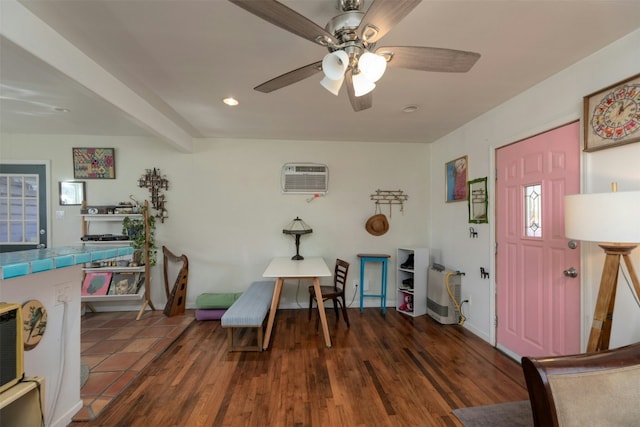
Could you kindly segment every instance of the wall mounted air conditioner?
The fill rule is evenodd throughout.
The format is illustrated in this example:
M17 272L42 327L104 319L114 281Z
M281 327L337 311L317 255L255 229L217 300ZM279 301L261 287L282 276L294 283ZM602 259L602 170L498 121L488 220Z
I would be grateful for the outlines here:
M442 324L453 324L458 323L459 314L454 303L451 298L447 289L446 280L448 273L453 273L445 269L435 268L432 266L429 270L428 275L427 298L427 314ZM461 275L455 273L449 276L449 286L456 300L460 303L461 285Z
M282 169L281 184L283 193L292 194L323 194L327 192L328 188L328 168L326 165L314 163L286 163Z

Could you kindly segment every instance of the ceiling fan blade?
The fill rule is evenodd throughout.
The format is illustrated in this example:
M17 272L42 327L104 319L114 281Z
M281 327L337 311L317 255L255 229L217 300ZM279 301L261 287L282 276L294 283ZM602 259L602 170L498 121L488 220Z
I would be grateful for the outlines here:
M356 112L368 109L372 107L372 91L360 97L356 97L353 85L352 75L352 70L348 69L345 74L345 82L347 89L348 94L353 110Z
M289 72L274 78L254 88L254 90L259 91L264 93L268 93L305 79L314 75L322 70L322 60L314 63L307 65Z
M420 0L374 0L365 14L356 32L360 38L370 43L374 43L381 38L407 15L422 1Z
M334 36L312 21L295 11L275 0L230 0L231 2L253 14L281 28L313 42L324 46L328 44L338 44L339 42Z
M469 71L480 57L480 53L449 49L429 47L394 46L376 48L375 53L387 57L390 55L391 59L387 59L389 66L419 70L423 71L444 72L452 72L463 73Z

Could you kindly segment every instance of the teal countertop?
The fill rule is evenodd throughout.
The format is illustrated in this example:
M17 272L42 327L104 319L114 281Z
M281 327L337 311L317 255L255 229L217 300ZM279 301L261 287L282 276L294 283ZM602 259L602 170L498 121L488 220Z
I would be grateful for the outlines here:
M55 248L37 249L5 253L0 253L0 279L8 279L51 270L62 268L94 261L116 258L120 256L132 255L133 251L132 246L118 246L78 245L76 246L68 246Z

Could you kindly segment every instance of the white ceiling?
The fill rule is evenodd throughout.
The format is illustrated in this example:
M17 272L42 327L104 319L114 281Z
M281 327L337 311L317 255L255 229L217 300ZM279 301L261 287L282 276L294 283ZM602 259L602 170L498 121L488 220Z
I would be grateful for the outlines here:
M468 73L435 73L389 68L373 93L373 108L354 113L344 88L337 98L319 86L320 74L266 95L252 88L281 74L322 59L326 49L272 25L225 0L0 0L2 16L0 31L0 131L10 133L114 135L159 135L178 148L189 150L180 140L205 137L313 140L431 142L543 80L640 27L640 0L583 0L424 0L376 45L432 46L479 52L483 56ZM335 0L288 0L282 2L322 26L338 11ZM229 108L220 101L230 95L240 100L240 106ZM64 57L64 43L73 50L79 49L85 55ZM17 15L43 28L43 34L18 21ZM420 107L414 114L401 112L408 104ZM47 36L47 25L65 39ZM67 113L56 112L55 107L70 109ZM116 77L117 86L106 77Z

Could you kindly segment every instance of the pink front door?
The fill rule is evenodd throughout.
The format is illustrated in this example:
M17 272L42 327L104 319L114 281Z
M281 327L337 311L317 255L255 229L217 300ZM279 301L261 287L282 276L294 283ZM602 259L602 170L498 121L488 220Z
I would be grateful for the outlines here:
M497 346L517 356L550 356L580 352L580 279L564 273L572 267L579 270L580 249L571 249L564 232L564 195L579 193L579 158L580 150L579 123L575 122L499 149L496 156L497 174L496 190L497 270L496 280L497 334Z

